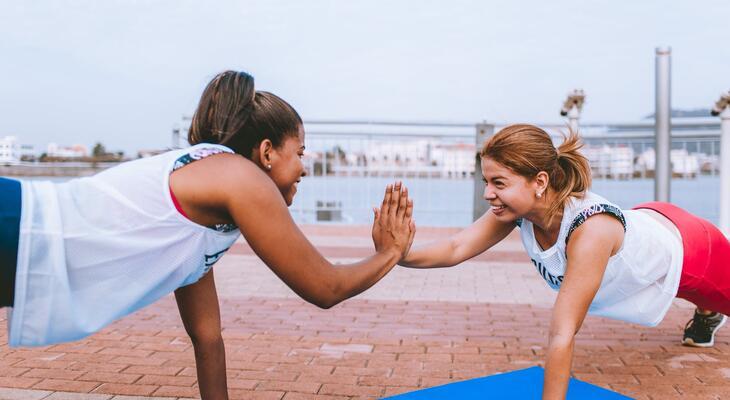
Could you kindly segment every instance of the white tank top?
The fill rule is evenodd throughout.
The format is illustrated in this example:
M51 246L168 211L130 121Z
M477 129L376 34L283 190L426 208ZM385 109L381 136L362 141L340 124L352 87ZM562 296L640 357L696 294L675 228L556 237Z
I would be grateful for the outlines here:
M154 302L178 288L198 281L236 240L240 234L236 227L224 226L212 228L199 225L187 219L176 210L170 194L169 177L173 170L208 155L232 151L224 146L201 144L195 146L121 164L91 177L74 179L64 183L22 181L22 206L14 305L9 316L9 345L14 346L37 346L80 339L99 330L111 322Z
M662 224L643 212L635 210L624 211L600 196L588 191L583 199L571 198L565 207L557 242L550 248L543 250L535 239L532 223L525 219L517 222L521 227L521 239L526 250L538 272L553 290L559 290L566 270L566 246L572 232L592 215L608 212L624 224L625 234L621 248L609 260L599 289L589 308L591 314L650 326L654 326L661 322L678 290L683 260L683 249L681 240Z

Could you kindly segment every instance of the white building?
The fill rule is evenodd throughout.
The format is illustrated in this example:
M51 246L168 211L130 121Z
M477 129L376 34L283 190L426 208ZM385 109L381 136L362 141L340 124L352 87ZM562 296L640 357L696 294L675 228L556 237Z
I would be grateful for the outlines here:
M6 136L0 140L0 163L14 163L20 161L20 155L19 146L17 142L17 138L13 136Z
M61 146L55 143L50 143L47 145L47 149L46 153L48 157L71 158L79 158L88 156L89 154L88 148L85 145L77 144L70 146Z
M473 174L475 166L475 145L471 143L443 143L436 139L419 139L407 141L397 141L373 143L364 153L368 161L367 169L371 171L375 170L390 171L401 171L422 174L435 174L446 177L469 177Z

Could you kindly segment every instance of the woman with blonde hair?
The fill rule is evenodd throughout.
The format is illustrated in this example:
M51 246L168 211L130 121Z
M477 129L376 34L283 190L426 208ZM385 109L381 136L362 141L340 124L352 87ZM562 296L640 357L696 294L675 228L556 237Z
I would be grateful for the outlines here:
M698 307L685 329L683 344L704 347L713 345L715 332L723 325L730 310L730 275L726 269L730 261L730 244L721 232L710 223L668 203L652 202L639 205L630 210L624 210L600 196L589 191L591 178L589 162L578 152L582 145L576 133L572 131L557 149L544 129L531 125L512 125L503 129L487 141L481 151L481 169L486 185L484 196L492 208L468 228L447 239L411 250L399 265L415 268L433 268L454 266L485 251L506 237L515 227L519 227L522 242L537 271L552 289L558 291L550 326L543 392L543 399L562 399L566 394L571 368L575 337L587 313L654 327L663 319L675 297L687 299Z

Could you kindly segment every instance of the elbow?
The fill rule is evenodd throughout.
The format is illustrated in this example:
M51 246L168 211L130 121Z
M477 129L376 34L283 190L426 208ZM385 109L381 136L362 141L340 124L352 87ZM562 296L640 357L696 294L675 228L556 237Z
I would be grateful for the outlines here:
M327 294L321 294L318 296L306 299L306 301L312 304L321 309L329 309L340 303L344 299L336 295L332 292L328 291Z
M321 309L329 309L333 307L339 303L338 301L324 300L319 300L315 301L310 301L310 303L316 306Z
M342 301L349 297L343 294L339 284L333 281L324 285L313 295L307 297L305 300L310 303L321 309L329 309L340 303Z

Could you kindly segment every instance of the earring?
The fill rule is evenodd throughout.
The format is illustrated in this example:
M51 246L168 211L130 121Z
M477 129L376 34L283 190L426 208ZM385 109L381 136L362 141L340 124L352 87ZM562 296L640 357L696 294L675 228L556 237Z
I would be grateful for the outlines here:
M536 196L537 198L541 198L542 196L542 192L536 192Z
M272 168L272 165L270 164L269 164L265 167L269 170L273 169Z

